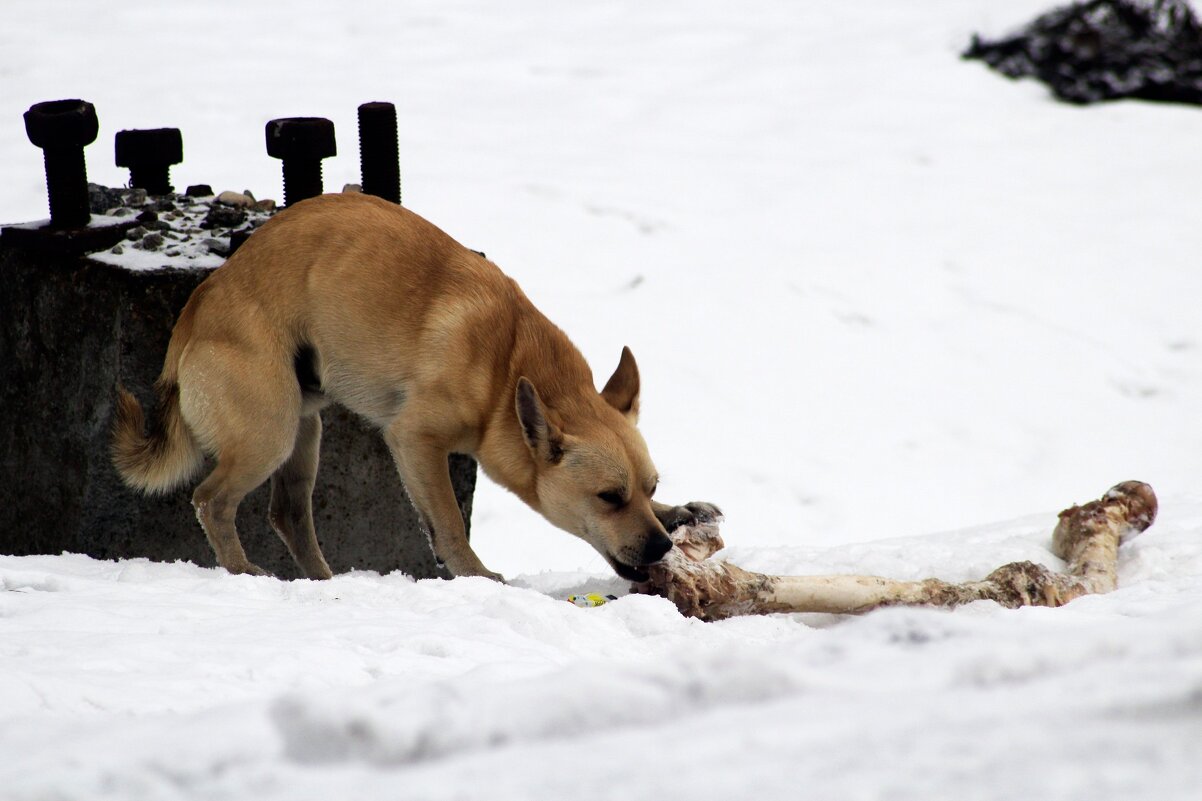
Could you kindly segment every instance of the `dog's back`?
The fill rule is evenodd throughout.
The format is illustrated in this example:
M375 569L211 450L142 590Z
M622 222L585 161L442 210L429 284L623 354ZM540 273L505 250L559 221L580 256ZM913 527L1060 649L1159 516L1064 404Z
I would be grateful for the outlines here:
M513 311L526 300L514 283L492 264L414 213L374 197L362 195L328 195L309 200L289 214L272 219L205 283L207 291L195 300L206 307L202 324L187 334L192 337L228 336L228 330L244 329L252 305L254 325L266 328L288 354L304 350L315 357L314 369L327 396L382 424L400 400L395 394L421 377L422 363L436 363L442 375L457 362L470 362L474 374L489 370L495 360L506 356Z

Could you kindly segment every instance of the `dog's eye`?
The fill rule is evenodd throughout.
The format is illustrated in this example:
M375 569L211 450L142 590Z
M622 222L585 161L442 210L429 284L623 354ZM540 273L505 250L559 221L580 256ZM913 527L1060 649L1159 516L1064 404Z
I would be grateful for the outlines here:
M605 491L597 493L597 497L602 501L615 507L621 507L625 502L622 494L617 491Z

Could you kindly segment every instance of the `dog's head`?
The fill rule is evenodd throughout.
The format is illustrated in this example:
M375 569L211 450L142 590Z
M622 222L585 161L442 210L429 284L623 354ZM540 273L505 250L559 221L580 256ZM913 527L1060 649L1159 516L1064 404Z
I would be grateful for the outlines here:
M547 408L533 383L523 377L517 383L515 402L522 435L534 458L538 510L553 524L584 539L600 552L620 576L635 581L645 581L648 575L640 568L658 561L671 547L671 539L653 512L651 501L659 477L636 425L639 401L639 373L631 351L625 348L616 371L599 394L590 390L590 397Z

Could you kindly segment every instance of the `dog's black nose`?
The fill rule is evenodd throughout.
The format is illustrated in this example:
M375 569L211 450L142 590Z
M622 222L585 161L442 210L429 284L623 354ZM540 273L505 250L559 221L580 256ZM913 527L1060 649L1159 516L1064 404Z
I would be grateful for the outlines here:
M671 548L673 544L671 539L664 534L658 531L652 531L648 535L643 552L643 564L650 564L659 561Z

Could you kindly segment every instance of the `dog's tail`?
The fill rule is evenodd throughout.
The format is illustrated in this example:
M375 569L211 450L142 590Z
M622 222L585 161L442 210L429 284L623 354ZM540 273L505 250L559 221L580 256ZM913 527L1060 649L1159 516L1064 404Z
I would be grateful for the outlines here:
M111 454L113 464L127 485L147 493L165 493L193 476L202 463L202 451L186 425L180 411L178 382L165 377L156 384L157 406L152 415L148 434L142 407L136 397L119 385L112 435Z

